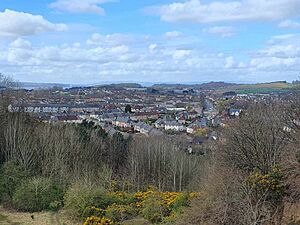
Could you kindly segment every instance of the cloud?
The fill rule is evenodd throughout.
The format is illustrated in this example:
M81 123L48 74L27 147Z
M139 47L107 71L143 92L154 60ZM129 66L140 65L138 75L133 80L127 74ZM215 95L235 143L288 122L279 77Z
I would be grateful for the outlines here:
M280 22L278 26L280 28L296 29L299 29L300 27L300 23L290 20L285 20L281 22Z
M106 35L102 35L98 33L94 33L87 41L86 43L89 45L107 45L112 46L116 45L129 44L133 42L134 41L132 36L124 34L120 34L118 33Z
M225 26L214 26L216 27L211 27L207 29L205 29L202 31L209 33L209 34L213 34L218 35L224 38L233 36L235 33L234 34L234 29L233 27Z
M230 56L226 58L225 61L225 68L229 69L230 68L234 67L235 63L235 61L233 57L231 56Z
M271 39L263 49L257 50L255 55L250 59L249 66L257 70L266 71L272 71L282 73L286 76L290 72L294 73L295 76L295 71L300 71L300 36L293 34L288 34L272 37Z
M134 42L130 47L122 42L114 42L110 45L95 44L89 45L85 43L73 43L62 45L40 45L36 43L30 43L27 39L19 38L8 45L0 47L1 55L0 65L4 73L11 74L15 74L16 79L24 81L48 82L89 83L103 81L124 81L128 80L145 81L173 82L188 81L205 81L213 79L212 73L219 73L218 79L222 79L221 77L225 70L231 69L225 67L226 58L231 56L225 54L221 55L217 54L205 54L199 50L191 49L180 46L164 44L162 38L159 44L151 44L145 41L143 44ZM111 37L113 34L107 36Z
M260 51L259 53L265 56L277 57L284 58L289 58L300 57L300 46L292 45L293 44L289 44L287 45L277 45L271 46Z
M230 21L275 21L295 17L300 15L300 0L252 0L220 1L215 1L206 4L199 0L189 0L184 2L176 2L164 5L150 7L145 10L149 13L160 16L162 21L171 22L183 22L204 23L208 23Z
M28 41L21 38L19 38L17 39L11 43L10 42L10 47L13 48L26 49L30 49L31 47L31 43Z
M52 8L61 11L65 11L75 13L95 13L101 15L105 15L105 10L101 7L99 5L110 2L115 2L115 0L58 0L50 4L50 8Z
M44 32L63 31L67 30L67 26L64 24L55 24L48 21L39 15L33 15L28 13L20 12L15 11L6 9L4 12L0 12L0 37L12 37L14 38L24 36L29 36L39 34Z
M100 40L86 45L87 41L77 42L61 45L53 45L39 44L35 42L31 43L24 38L19 38L9 44L0 46L0 65L4 74L14 74L18 80L25 81L79 83L95 83L103 81L129 81L162 82L202 82L222 80L229 81L257 82L286 79L293 80L296 72L300 70L300 45L293 41L300 37L288 35L276 38L282 40L271 44L267 43L265 47L251 52L251 55L242 55L243 61L240 60L240 54L236 55L229 53L211 52L205 48L194 48L195 42L183 45L175 42L170 45L168 41L160 36L160 39L153 39L143 42L133 42L127 45L123 38L115 40L115 34L101 35ZM128 35L136 40L138 36ZM118 34L118 36L129 36L126 34ZM292 44L288 39L292 37Z
M157 44L150 44L148 47L150 53L154 53L158 46Z
M178 38L182 36L181 32L177 31L169 31L171 32L166 32L164 35L165 38L170 39L174 39Z

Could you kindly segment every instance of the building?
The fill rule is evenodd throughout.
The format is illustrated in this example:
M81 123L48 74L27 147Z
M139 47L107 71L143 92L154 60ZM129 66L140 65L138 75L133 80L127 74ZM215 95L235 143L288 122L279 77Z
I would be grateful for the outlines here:
M11 112L17 112L36 113L49 113L53 114L62 113L68 113L70 110L70 106L66 105L52 104L19 104L15 105L9 105L8 110Z
M124 128L128 128L132 127L133 124L131 119L128 117L118 117L111 123L114 125L118 127Z
M179 131L183 131L186 130L185 126L181 124L176 121L169 121L165 123L165 130Z
M228 111L230 117L231 116L236 117L240 116L240 115L242 111L241 109L229 109L229 113Z

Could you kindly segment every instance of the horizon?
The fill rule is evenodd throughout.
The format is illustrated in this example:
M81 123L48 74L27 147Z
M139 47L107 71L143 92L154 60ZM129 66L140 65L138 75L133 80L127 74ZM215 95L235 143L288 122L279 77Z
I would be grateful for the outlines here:
M46 83L59 83L84 85L96 83L127 83L131 82L146 83L202 83L223 81L229 83L262 83L280 80L292 81L298 79L300 70L300 13L296 10L300 5L299 0L275 0L271 1L247 0L158 0L141 1L135 0L130 2L123 0L48 0L40 1L2 0L0 6L0 57L1 73L13 77L21 82ZM266 13L271 7L273 12Z
M180 83L164 82L165 83L159 82L141 82L127 81L129 82L116 81L112 82L108 81L107 82L88 84L81 84L63 83L59 83L55 82L51 83L27 82L18 82L21 84L20 88L31 89L42 89L52 87L56 86L54 85L62 86L65 88L87 87L105 86L116 85L135 84L139 85L143 88L147 88L152 87L156 85L184 85L189 86L198 85L202 85L216 83L220 83L236 85L251 85L264 84L279 83L283 83L292 84L291 82L283 81L279 81L263 82L259 83L255 82L253 83L229 82L219 81L197 82L184 82Z

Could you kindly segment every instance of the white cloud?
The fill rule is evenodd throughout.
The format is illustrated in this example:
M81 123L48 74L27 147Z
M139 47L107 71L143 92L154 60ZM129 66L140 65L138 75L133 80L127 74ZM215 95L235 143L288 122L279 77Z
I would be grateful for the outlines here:
M298 16L300 15L300 0L252 0L220 1L216 1L206 4L199 0L189 0L184 2L176 2L169 4L147 8L146 11L152 14L159 15L163 21L172 22L183 22L206 23L230 21L270 21L286 19Z
M67 26L64 24L55 24L48 21L39 15L33 15L28 13L20 12L15 11L6 9L4 12L0 12L0 36L5 37L14 37L29 36L51 31L63 31L67 29Z
M102 35L98 33L94 33L87 41L86 43L89 45L103 45L108 46L106 45L112 46L116 45L129 44L133 42L133 37L129 36L131 35L120 34L116 33L117 34Z
M233 57L231 56L230 56L226 58L225 61L225 68L229 69L230 68L234 67L235 63L235 61Z
M269 44L264 48L256 51L256 53L250 60L249 65L253 68L257 70L261 70L270 71L276 72L284 74L284 78L288 73L294 73L300 70L300 36L298 35L286 34L288 35L283 35L272 37L272 39L266 43Z
M255 58L251 60L250 65L256 68L256 69L260 69L276 71L280 71L282 72L283 70L295 71L299 70L299 68L300 58L288 58L268 57L261 57L259 58Z
M300 27L300 23L290 20L285 20L281 22L280 22L278 26L280 28L296 29L299 29Z
M169 31L171 32L166 32L164 36L166 37L164 38L171 39L175 39L180 37L183 35L178 31Z
M0 48L1 54L0 64L3 72L9 74L15 74L17 80L29 80L48 82L88 83L97 82L104 80L114 81L126 80L170 82L182 81L209 80L214 78L210 75L217 72L219 74L218 79L229 69L225 67L225 62L229 56L226 53L221 56L218 54L203 54L201 51L182 48L172 45L156 44L142 43L136 43L130 46L124 44L114 45L88 45L80 43L52 46L32 44L28 41L24 39L18 39L7 46Z
M31 43L28 41L21 38L19 38L17 39L11 43L10 42L10 47L15 48L26 49L30 49L31 47Z
M172 56L174 60L181 60L187 57L191 54L191 51L189 50L176 50L172 52Z
M261 54L267 56L273 56L280 57L284 58L284 57L288 58L295 57L300 57L300 46L297 46L290 44L286 45L277 45L271 46L267 48L260 51Z
M41 82L91 83L105 81L129 81L172 82L201 82L215 80L257 82L278 79L294 79L295 72L300 70L300 44L286 42L287 38L283 38L284 42L277 42L273 44L267 44L264 49L257 50L250 55L245 55L242 62L236 55L219 52L209 52L203 48L191 48L196 43L191 41L190 46L179 43L168 44L170 42L161 37L157 40L152 39L146 42L134 42L128 45L121 41L113 41L104 39L107 44L99 43L87 45L85 42L60 45L50 45L31 43L23 38L19 38L7 45L0 46L0 64L3 74L15 74L16 79L23 80ZM111 34L100 37L111 37L115 35ZM296 37L286 35L294 40Z
M234 29L233 27L225 26L214 26L216 27L211 27L207 29L204 29L204 33L205 32L212 34L218 35L224 38L226 37L230 37L234 35L235 34Z
M152 53L157 49L158 45L156 44L150 44L148 47L149 51Z
M101 7L99 5L109 2L113 2L116 0L58 0L50 4L50 7L57 10L62 11L66 11L74 13L95 13L101 15L105 15L105 10Z

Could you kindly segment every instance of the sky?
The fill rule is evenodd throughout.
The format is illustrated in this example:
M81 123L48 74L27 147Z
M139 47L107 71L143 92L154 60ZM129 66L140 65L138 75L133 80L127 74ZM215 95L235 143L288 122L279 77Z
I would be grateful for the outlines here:
M95 84L106 82L198 83L216 81L243 83L253 83L285 80L290 82L299 78L300 74L300 0L25 0L0 0L0 72L22 82L50 82L76 84Z

